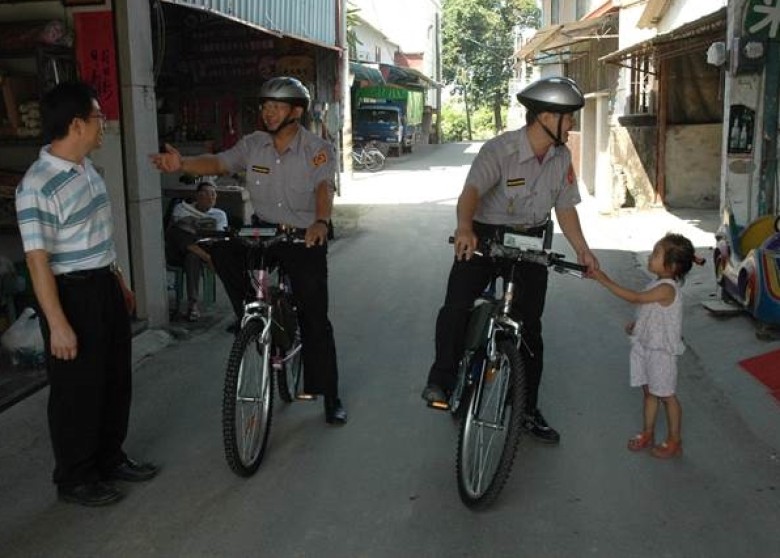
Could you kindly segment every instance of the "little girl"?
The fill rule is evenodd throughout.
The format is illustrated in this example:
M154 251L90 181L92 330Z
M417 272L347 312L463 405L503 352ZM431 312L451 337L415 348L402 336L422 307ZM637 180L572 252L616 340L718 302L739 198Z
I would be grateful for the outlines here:
M675 394L677 377L677 356L683 353L684 347L682 340L682 301L681 284L694 263L702 265L705 261L695 255L692 243L682 235L669 233L656 243L648 261L648 270L657 277L641 293L622 287L613 281L602 271L594 271L591 276L617 296L629 302L639 305L635 322L626 325L626 332L631 336L630 371L630 383L632 387L642 386L644 394L643 414L644 418L644 430L628 441L628 450L637 451L652 447L651 454L658 458L670 458L682 454L681 431L681 406ZM666 440L659 445L655 445L654 433L659 401L664 403L668 433Z

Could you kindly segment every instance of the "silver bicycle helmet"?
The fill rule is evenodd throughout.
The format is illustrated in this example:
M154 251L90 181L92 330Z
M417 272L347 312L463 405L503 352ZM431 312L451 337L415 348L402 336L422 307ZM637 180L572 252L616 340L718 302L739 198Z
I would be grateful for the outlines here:
M261 85L259 96L261 101L271 100L275 101L284 102L294 106L301 106L306 112L310 103L310 95L308 90L298 79L291 77L283 76L269 79Z
M567 77L549 77L537 81L529 85L517 94L518 101L526 107L532 113L537 115L543 112L549 112L561 114L572 113L582 108L585 103L583 94L577 83Z

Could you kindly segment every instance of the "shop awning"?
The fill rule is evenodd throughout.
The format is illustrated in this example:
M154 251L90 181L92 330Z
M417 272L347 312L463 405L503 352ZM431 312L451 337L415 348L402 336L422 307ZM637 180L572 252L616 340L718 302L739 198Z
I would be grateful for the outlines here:
M617 37L617 19L615 13L608 13L598 17L590 18L564 24L547 27L539 31L529 42L516 52L515 57L531 62L538 57L545 57L584 41L596 40Z
M355 81L367 82L373 85L380 85L385 83L384 78L378 67L378 64L367 64L356 62L350 62L350 71L354 76Z
M623 66L624 61L633 58L638 58L652 54L659 58L667 58L685 54L706 48L726 30L726 9L725 7L700 19L681 26L676 29L601 57L599 61Z
M412 68L396 66L389 64L380 64L380 69L381 73L384 78L386 83L401 85L407 87L416 87L421 89L425 89L439 87L436 82L419 71Z

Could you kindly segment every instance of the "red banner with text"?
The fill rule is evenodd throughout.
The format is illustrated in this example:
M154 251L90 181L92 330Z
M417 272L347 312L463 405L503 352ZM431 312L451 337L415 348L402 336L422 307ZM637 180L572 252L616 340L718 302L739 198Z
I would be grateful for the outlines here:
M74 13L75 48L80 78L91 85L97 92L102 111L106 116L108 120L119 120L119 92L113 20L113 15L111 11L78 13Z

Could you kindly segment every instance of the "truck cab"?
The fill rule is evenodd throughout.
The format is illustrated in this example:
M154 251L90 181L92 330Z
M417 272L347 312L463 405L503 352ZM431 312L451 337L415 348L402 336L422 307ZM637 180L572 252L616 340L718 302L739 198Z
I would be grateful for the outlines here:
M405 131L404 120L401 109L397 106L387 103L366 103L358 106L353 124L353 138L356 143L364 144L370 141L376 141L386 143L392 152L400 154L405 144Z

